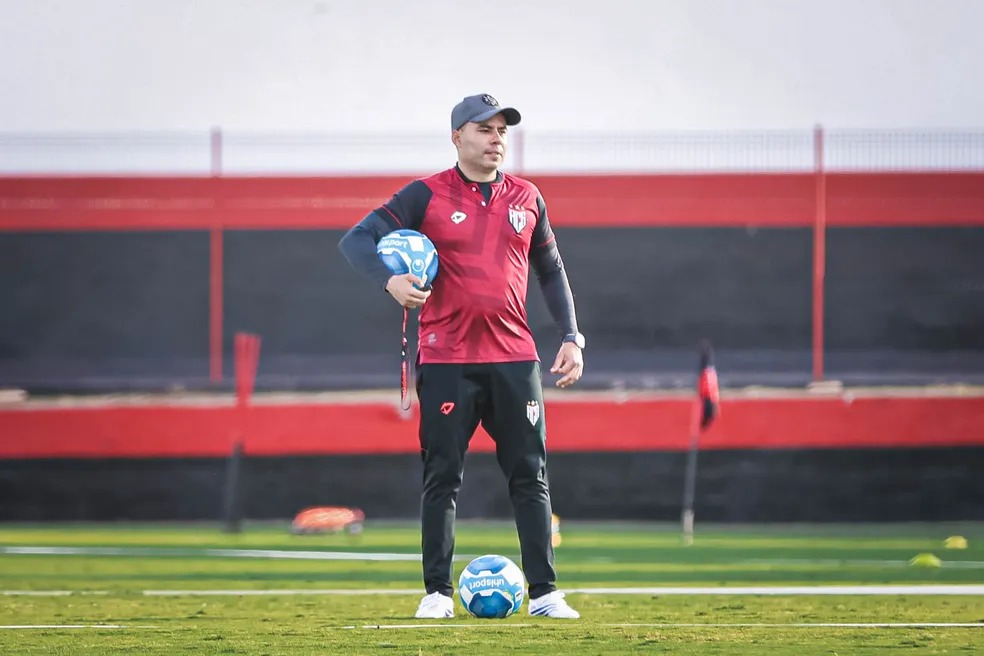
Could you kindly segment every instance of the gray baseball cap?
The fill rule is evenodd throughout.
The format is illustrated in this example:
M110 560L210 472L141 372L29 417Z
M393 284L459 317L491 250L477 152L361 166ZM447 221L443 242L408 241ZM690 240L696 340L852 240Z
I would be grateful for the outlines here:
M488 94L478 94L466 97L453 108L451 116L451 124L452 130L457 130L467 123L484 121L500 113L505 117L507 126L517 125L521 119L520 113L515 109L510 107L502 108L494 97Z

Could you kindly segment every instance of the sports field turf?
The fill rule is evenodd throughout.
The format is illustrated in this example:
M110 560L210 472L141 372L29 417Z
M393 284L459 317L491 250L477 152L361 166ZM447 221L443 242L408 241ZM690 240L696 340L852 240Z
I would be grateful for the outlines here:
M705 654L984 654L984 524L957 524L735 527L699 525L694 546L682 546L678 526L650 524L597 524L564 522L557 557L560 585L583 618L572 622L529 617L525 609L507 620L476 620L459 607L453 621L422 621L412 618L420 595L419 534L415 524L369 523L362 535L292 536L284 524L246 525L240 534L223 533L217 525L80 525L0 526L0 654L266 654L271 656L309 654L619 654L642 653ZM506 522L464 522L459 525L457 573L471 556L497 552L519 560L514 529ZM909 560L919 553L933 553L942 560L940 568L911 567ZM967 538L967 549L944 549L943 540L954 534Z

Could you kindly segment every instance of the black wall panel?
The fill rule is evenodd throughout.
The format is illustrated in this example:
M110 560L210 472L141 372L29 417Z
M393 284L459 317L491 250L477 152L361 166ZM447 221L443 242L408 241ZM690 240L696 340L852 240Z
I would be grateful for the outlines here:
M605 387L622 372L691 372L694 346L702 337L711 339L721 355L722 381L738 384L799 384L809 380L812 336L812 230L806 229L668 228L560 228L556 230L575 293L580 324L590 340L585 385ZM0 386L22 386L32 391L55 388L208 388L209 234L204 232L0 233ZM984 228L833 228L828 231L825 340L830 373L849 380L853 371L868 375L864 382L878 382L880 372L924 372L927 381L984 370ZM228 231L224 236L224 341L226 374L232 374L232 335L240 330L258 333L263 339L258 389L391 387L397 370L401 311L387 295L353 273L336 248L340 230ZM559 337L534 281L531 285L529 317L543 359L553 358Z
M903 521L984 520L984 489L978 478L984 467L984 447L953 448L711 451L700 453L696 497L696 516L705 521L744 522ZM221 518L226 479L226 459L109 460L29 460L0 462L0 520L192 520ZM370 518L413 518L418 516L421 466L418 456L411 454L319 457L246 457L241 474L244 516L257 519L288 518L309 505L345 505L362 507ZM570 519L629 519L674 521L679 519L685 455L665 452L621 453L552 453L549 468L555 512ZM492 454L469 454L457 513L463 518L511 518L507 487Z

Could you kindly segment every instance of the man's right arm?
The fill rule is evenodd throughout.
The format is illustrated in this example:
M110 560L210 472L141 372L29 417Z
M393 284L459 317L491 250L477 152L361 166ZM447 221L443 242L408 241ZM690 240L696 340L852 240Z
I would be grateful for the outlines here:
M355 270L370 280L380 289L385 289L387 283L393 272L384 264L377 254L376 245L381 238L390 232L399 228L379 214L378 211L372 211L346 233L339 242L338 248L349 263Z
M381 238L390 232L402 228L419 229L432 194L431 190L420 180L412 182L395 194L389 202L371 212L345 234L339 242L338 248L352 267L380 289L384 289L393 274L379 258L376 251L376 245Z

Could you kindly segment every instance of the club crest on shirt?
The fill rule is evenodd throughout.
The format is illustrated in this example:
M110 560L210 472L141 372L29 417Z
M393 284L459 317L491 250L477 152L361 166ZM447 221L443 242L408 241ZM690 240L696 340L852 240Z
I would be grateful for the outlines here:
M508 209L508 215L509 221L517 234L520 234L527 225L526 211L524 207L510 205Z
M459 224L465 220L467 216L464 212L460 211L456 211L451 215L450 220L455 224Z
M534 400L530 400L527 404L526 412L528 420L530 421L531 425L535 426L539 420L540 412L540 408L538 402Z

